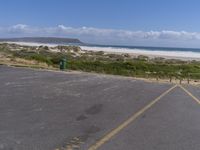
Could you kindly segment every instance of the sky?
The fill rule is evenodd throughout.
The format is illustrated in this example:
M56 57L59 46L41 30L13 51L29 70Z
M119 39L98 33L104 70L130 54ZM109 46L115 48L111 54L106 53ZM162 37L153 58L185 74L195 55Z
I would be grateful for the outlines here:
M11 37L40 36L66 37L71 38L78 38L84 42L89 43L101 44L118 45L152 46L175 47L196 47L200 48L200 8L199 10L200 0L97 0L19 0L1 0L0 9L0 37L3 38Z

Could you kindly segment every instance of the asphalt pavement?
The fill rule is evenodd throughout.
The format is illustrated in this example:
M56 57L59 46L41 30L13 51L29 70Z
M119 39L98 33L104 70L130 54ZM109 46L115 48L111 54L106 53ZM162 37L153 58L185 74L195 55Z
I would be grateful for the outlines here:
M188 86L180 86L169 84L147 82L124 77L74 72L57 72L0 66L0 150L89 150L151 150L199 150L200 128L200 105L199 101L200 95L200 91L198 87Z

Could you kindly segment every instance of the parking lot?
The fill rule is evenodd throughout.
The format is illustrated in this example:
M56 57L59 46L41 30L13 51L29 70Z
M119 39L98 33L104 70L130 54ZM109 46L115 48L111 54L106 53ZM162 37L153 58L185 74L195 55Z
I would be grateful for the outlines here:
M148 82L125 77L75 72L57 72L0 66L0 150L97 150L95 149L104 150L199 150L200 146L200 89L189 85L181 86L172 84Z

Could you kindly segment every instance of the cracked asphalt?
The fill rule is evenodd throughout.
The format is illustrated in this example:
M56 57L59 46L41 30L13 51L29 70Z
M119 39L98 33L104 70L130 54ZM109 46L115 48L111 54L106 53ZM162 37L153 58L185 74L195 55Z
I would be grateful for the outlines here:
M193 150L199 150L200 144L200 103L198 103L200 96L200 91L198 87L186 86L182 88L178 86L166 93L166 91L175 86L170 84L152 83L134 79L123 77L72 72L66 72L66 73L19 68L0 66L0 150L89 150L93 150L97 149L102 150Z

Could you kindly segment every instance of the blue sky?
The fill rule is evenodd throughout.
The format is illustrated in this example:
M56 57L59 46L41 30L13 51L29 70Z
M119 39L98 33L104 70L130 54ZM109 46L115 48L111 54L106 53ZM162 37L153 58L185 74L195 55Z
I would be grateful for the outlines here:
M19 0L1 0L0 9L0 37L40 36L48 36L71 37L79 38L85 42L103 44L115 44L134 45L155 46L190 47L200 47L200 8L199 10L200 0L97 0Z

